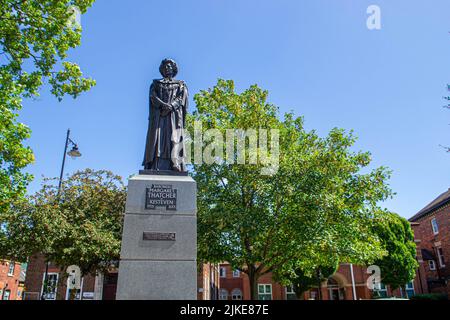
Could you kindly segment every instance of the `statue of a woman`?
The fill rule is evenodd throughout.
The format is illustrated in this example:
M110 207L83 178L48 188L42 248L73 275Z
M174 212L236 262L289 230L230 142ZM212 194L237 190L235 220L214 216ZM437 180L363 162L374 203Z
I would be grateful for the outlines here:
M155 79L150 87L150 109L149 124L146 142L145 154L143 163L145 170L186 172L185 161L184 134L185 120L188 104L188 91L186 85L183 81L174 79L178 71L177 63L170 59L164 59L161 63L159 70L164 79Z

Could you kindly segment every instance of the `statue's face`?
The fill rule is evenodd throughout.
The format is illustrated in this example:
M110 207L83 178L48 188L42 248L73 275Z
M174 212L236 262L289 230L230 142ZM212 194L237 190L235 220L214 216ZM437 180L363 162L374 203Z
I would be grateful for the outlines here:
M163 66L162 70L163 72L163 76L166 78L173 78L174 76L174 69L172 63L167 63Z

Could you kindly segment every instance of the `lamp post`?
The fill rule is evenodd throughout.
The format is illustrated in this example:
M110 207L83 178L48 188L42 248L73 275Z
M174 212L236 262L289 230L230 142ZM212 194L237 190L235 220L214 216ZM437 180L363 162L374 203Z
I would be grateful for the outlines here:
M62 182L64 171L66 157L66 153L67 154L73 158L81 157L81 154L78 149L78 145L71 139L70 138L70 129L68 129L67 132L64 150L62 163L59 181L58 185L57 198L59 201L59 198L61 190ZM48 285L48 276L49 260L48 262L47 260L46 265L44 280L44 285L43 292L41 298L43 300L45 300L45 295L47 291ZM72 148L68 153L67 150L70 142L71 146L72 144Z

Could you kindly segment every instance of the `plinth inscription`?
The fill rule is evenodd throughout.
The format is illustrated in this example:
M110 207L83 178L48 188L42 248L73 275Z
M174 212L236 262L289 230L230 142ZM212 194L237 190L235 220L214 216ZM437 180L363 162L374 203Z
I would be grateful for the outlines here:
M153 232L144 232L143 235L143 240L152 241L175 241L176 239L176 233L171 233Z
M154 210L158 207L163 207L169 211L176 211L177 195L177 190L173 189L171 185L152 184L152 186L146 188L146 197L145 208L150 210Z

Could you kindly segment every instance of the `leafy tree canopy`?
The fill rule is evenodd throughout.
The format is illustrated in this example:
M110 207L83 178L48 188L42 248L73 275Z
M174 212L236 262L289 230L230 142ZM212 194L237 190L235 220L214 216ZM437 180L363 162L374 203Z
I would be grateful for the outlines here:
M23 195L27 184L32 177L22 172L23 168L35 160L31 148L23 146L23 141L30 137L30 129L25 125L17 121L18 112L22 107L23 98L38 97L40 87L46 82L50 85L52 94L61 99L66 94L75 98L82 92L90 89L96 83L92 79L84 78L78 65L67 61L67 51L80 45L81 35L81 26L74 23L74 13L83 14L95 0L0 0L0 210L4 209L12 200Z
M122 231L122 224L126 195L126 190L121 178L108 171L103 170L97 171L87 169L75 173L63 182L60 196L58 196L58 189L54 179L45 180L41 190L27 199L15 203L6 213L0 213L0 221L4 227L0 230L0 251L3 257L8 257L18 261L24 261L28 257L37 253L43 253L48 260L63 268L72 265L79 266L83 274L108 268L113 261L119 259Z
M302 298L303 293L309 290L314 287L318 287L320 283L330 278L338 270L339 264L336 260L334 264L319 266L318 265L314 273L303 271L305 270L300 269L294 270L294 273L280 274L274 273L274 278L279 282L284 285L291 286L296 295L298 299Z
M414 241L414 235L409 222L403 218L394 213L385 213L384 216L374 220L374 230L381 240L382 245L386 250L388 254L380 259L376 260L374 264L380 266L381 276L381 280L384 284L389 285L394 289L404 286L415 278L416 272L419 265L416 259L416 245Z
M263 175L261 169L267 168L267 163L261 161L256 164L237 164L226 158L215 163L193 163L193 174L198 186L198 228L199 260L213 262L227 261L236 269L240 269L249 275L252 297L256 299L256 280L264 273L276 271L281 274L292 273L299 269L313 271L317 266L327 265L330 258L348 262L361 263L374 260L385 253L371 227L371 221L380 209L377 204L392 195L387 183L390 173L385 167L368 170L371 158L369 152L355 152L351 150L356 140L352 132L348 133L341 129L334 129L324 138L319 137L315 131L305 131L302 119L288 113L280 120L278 107L267 102L268 92L254 85L240 94L236 93L233 81L219 80L216 86L208 90L203 90L194 97L197 109L188 119L188 125L192 133L195 121L201 122L203 131L214 129L225 137L227 129L279 129L279 168L270 175ZM257 152L261 160L264 152L259 145ZM226 153L223 149L217 148L217 155ZM214 138L204 140L211 142Z

